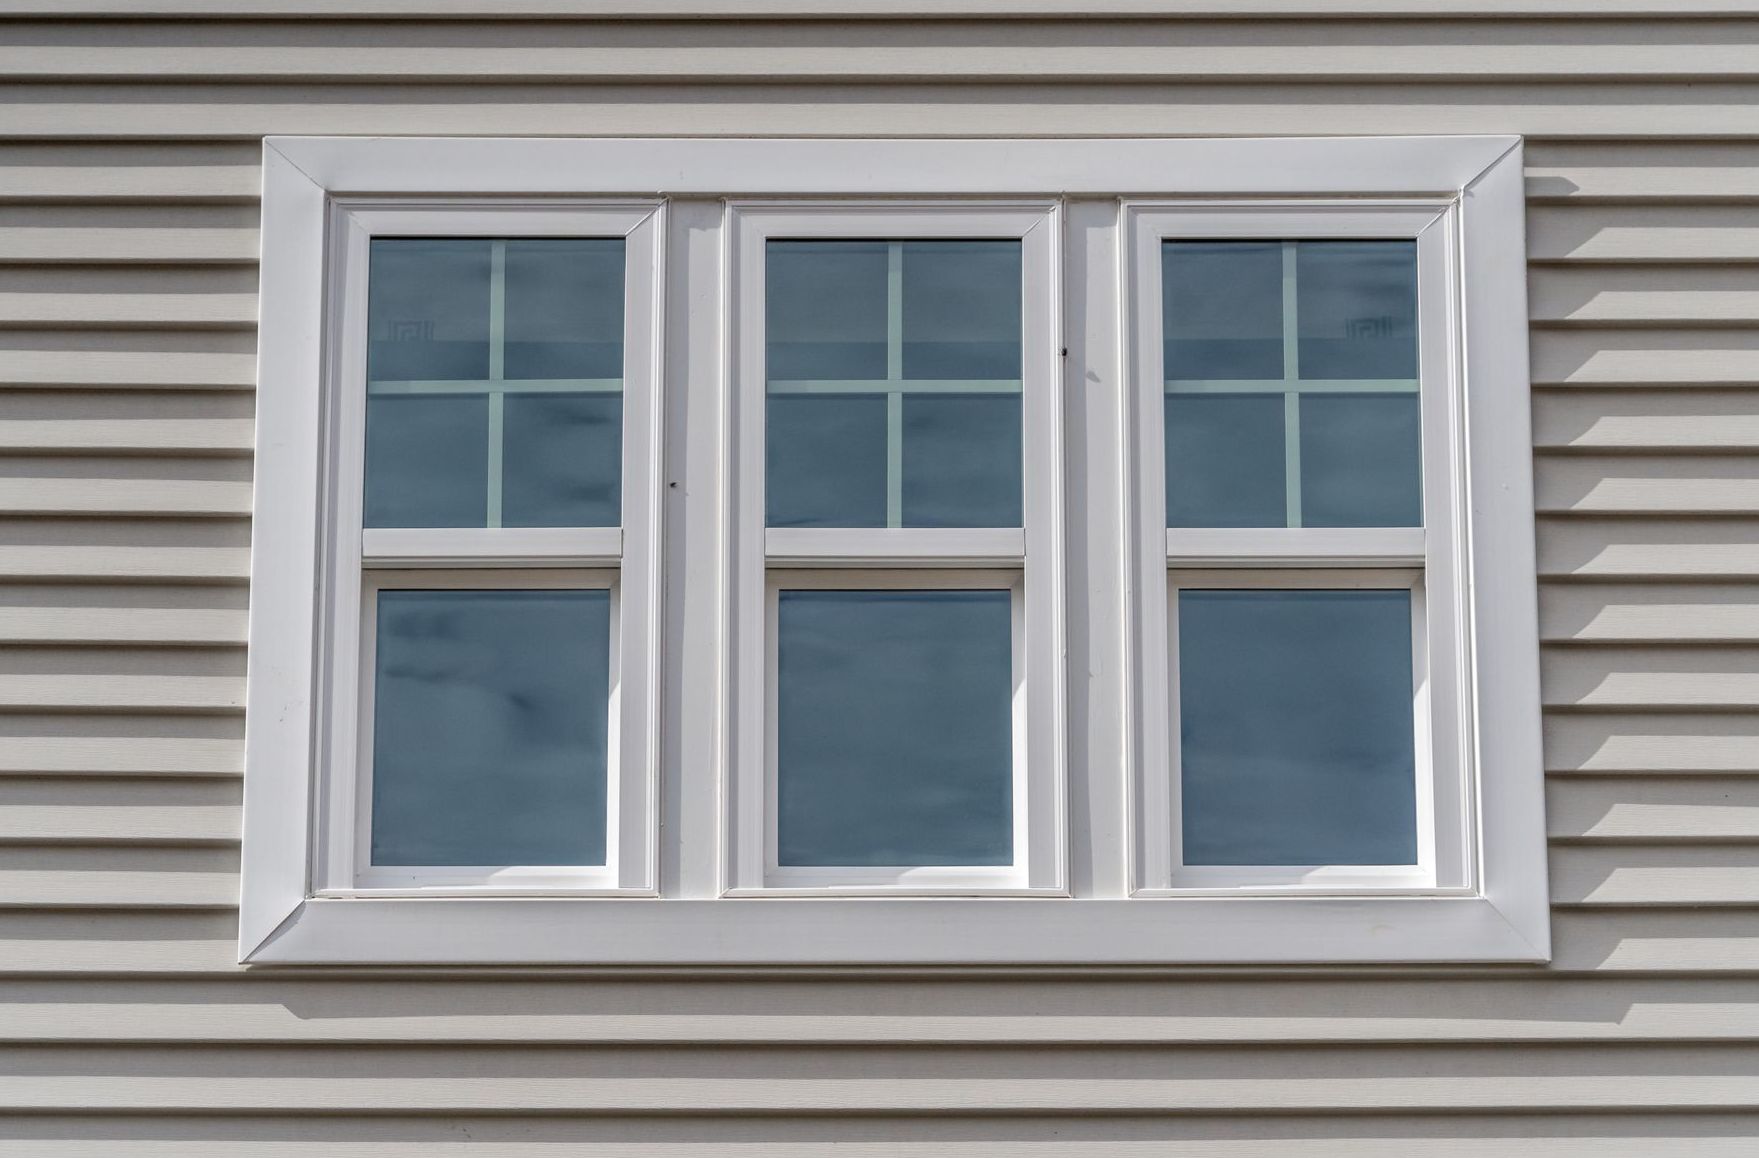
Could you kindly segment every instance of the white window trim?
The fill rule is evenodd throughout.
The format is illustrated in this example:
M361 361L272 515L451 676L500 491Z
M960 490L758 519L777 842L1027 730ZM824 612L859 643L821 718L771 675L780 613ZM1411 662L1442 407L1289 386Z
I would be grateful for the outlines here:
M265 143L257 479L253 543L240 958L251 963L798 965L1119 965L1545 961L1550 953L1540 753L1521 157L1518 137L1205 140L635 140L269 138ZM669 198L664 296L677 319L663 340L678 414L668 413L667 505L666 704L659 898L314 896L316 711L322 700L321 515L327 223L333 199L352 197L620 197ZM1063 198L1067 227L1061 256L1075 292L1064 305L1070 439L1063 462L1086 503L1068 529L1068 668L1083 678L1068 699L1068 897L724 898L723 799L679 792L684 779L730 784L734 523L726 495L734 417L726 409L729 354L720 311L727 231L722 198ZM1481 867L1470 896L1131 897L1127 769L1138 768L1148 718L1128 669L1138 653L1130 610L1149 594L1124 553L1141 528L1130 493L1128 365L1120 339L1125 256L1119 241L1120 199L1240 198L1415 198L1457 205L1461 279L1459 347L1469 442L1462 550L1475 613L1468 618ZM800 550L778 542L772 563L884 562L857 540ZM1339 535L1338 556L1374 566L1409 553L1403 544ZM949 564L986 566L999 547L972 539ZM461 565L473 549L463 544L434 564Z

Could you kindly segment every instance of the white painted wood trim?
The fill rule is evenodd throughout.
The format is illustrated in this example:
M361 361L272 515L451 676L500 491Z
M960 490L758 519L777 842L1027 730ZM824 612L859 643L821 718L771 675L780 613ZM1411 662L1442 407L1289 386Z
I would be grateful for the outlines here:
M492 960L503 964L816 965L911 964L920 965L1235 965L1252 961L1286 964L1538 962L1544 957L1496 906L1481 898L1225 898L1089 900L1046 898L873 898L831 899L593 900L499 898L492 900L310 899L251 958L259 964L464 964Z
M768 528L764 533L766 560L770 566L815 566L835 564L871 566L1021 566L1026 555L1026 535L1023 530L1008 528L862 528L858 529Z
M1519 140L1513 136L1353 139L986 141L715 141L272 138L265 142L263 269L240 958L255 963L849 965L876 964L1075 965L1535 962L1550 954L1538 709ZM1110 492L1082 510L1122 519L1069 555L1087 650L1073 662L1136 660L1131 619L1144 600L1138 572L1116 563L1118 535L1152 558L1164 617L1164 559L1116 454L1137 430L1134 391L1101 389L1119 376L1121 303L1095 289L1096 278L1126 295L1115 197L1250 199L1401 196L1443 202L1459 222L1454 254L1466 271L1461 309L1469 427L1483 436L1471 444L1469 565L1474 595L1472 697L1483 728L1473 739L1484 778L1478 808L1484 859L1480 896L1127 898L1127 861L1093 845L1133 828L1129 801L1100 782L1143 761L1137 722L1115 759L1106 739L1131 696L1084 692L1069 726L1084 745L1068 897L722 899L732 665L722 620L737 598L731 559L729 362L723 321L729 293L723 197L805 194L1018 197L1080 196L1080 231L1067 240L1081 272L1080 332L1063 334L1085 419L1115 416L1065 453L1079 487ZM654 421L655 472L663 426L678 457L664 494L693 573L675 575L665 606L692 634L658 640L681 672L667 759L667 817L679 844L660 858L659 898L313 898L310 875L319 571L320 435L327 194L373 197L592 194L674 198L654 219L681 252L667 267L682 283L653 291L679 309L674 333L656 318L652 346L677 360L683 417ZM879 559L801 556L800 563L875 564ZM658 536L649 553L658 587Z
M1172 528L1165 531L1167 564L1174 567L1246 565L1284 567L1341 566L1422 566L1427 551L1424 528L1261 528L1242 529Z
M318 704L316 595L319 582L320 399L327 209L325 191L273 146L264 146L263 214L275 227L263 231L261 315L275 322L261 328L258 345L257 433L252 528L244 788L239 933L241 958L247 957L302 907L308 892L313 817L311 790Z
M269 137L265 143L332 194L391 195L414 193L717 196L1032 195L1228 196L1431 195L1453 197L1519 140L1512 136L1179 139L838 139L712 138L636 139Z
M362 535L362 566L369 568L499 566L614 566L622 559L624 534L620 527L597 528L525 528L365 529Z

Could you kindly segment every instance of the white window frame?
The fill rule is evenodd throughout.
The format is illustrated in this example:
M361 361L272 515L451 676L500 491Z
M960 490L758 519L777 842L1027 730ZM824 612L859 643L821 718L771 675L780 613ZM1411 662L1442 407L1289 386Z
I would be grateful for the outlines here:
M1166 649L1142 645L1138 667L1145 705L1166 704L1164 715L1146 709L1136 789L1140 804L1134 823L1136 895L1168 897L1267 893L1469 895L1475 886L1476 826L1471 811L1474 760L1466 745L1470 653L1462 644L1463 616L1419 614L1413 621L1418 862L1410 866L1187 866L1181 862L1176 619L1169 608L1174 593L1202 569L1235 568L1227 577L1238 586L1324 587L1372 585L1378 567L1389 585L1412 589L1417 607L1460 608L1460 533L1466 522L1463 367L1457 356L1460 209L1456 200L1439 198L1206 204L1137 202L1124 207L1135 393L1134 446L1141 590L1165 583L1168 600L1145 599L1137 606L1138 640L1167 639ZM1412 239L1416 248L1418 393L1422 418L1422 526L1407 528L1167 528L1162 410L1166 384L1162 322L1162 243L1177 240L1321 240L1328 239ZM1284 381L1293 380L1292 283L1284 266ZM1291 462L1289 510L1298 512L1299 465ZM1286 453L1299 454L1290 414ZM1217 383L1232 392L1247 388L1242 383Z
M319 800L311 895L329 898L412 895L653 895L657 871L653 819L657 789L657 667L650 658L658 633L657 564L659 269L664 207L658 201L506 204L444 199L421 201L337 197L328 210L333 263L326 315L335 339L328 369L326 543L328 568L324 674L330 683L315 720L325 749L314 787ZM621 238L625 244L621 526L572 528L363 528L368 276L372 240L397 237ZM383 589L469 589L608 588L614 592L607 769L606 863L601 866L374 866L370 864L373 664L377 593ZM498 455L490 451L489 515L493 520ZM497 297L491 288L491 344L495 342ZM491 381L501 377L491 349Z
M1058 313L1060 208L1056 202L733 202L728 211L733 349L730 408L736 414L734 503L737 618L732 645L737 674L732 686L735 751L731 789L734 818L724 895L888 892L900 895L1063 894L1062 664L1061 470L1024 469L1022 528L767 528L765 501L765 254L770 239L903 240L1018 239L1022 252L1022 464L1061 463ZM789 574L800 567L841 575L850 586L969 586L948 568L989 571L991 586L1018 587L1023 636L1015 672L1023 681L1014 710L1022 732L1015 758L1018 815L1014 865L1005 873L971 867L901 867L888 871L782 869L774 863L774 755L770 601L777 586L818 585L817 576ZM873 573L876 568L895 569L899 579Z
M1550 956L1540 743L1520 139L1511 136L1410 138L921 140L272 138L265 142L257 474L253 544L240 957L253 965L350 964L1058 966L1535 962ZM362 200L423 209L434 199L523 211L598 200L653 207L657 256L650 349L672 400L653 422L651 541L621 544L621 625L627 639L635 596L631 566L647 565L646 640L622 652L625 688L633 659L647 658L659 727L651 895L332 895L319 887L332 663L334 608L330 386L342 331L332 316L341 206ZM1431 202L1454 214L1456 316L1448 358L1459 377L1462 430L1454 596L1443 605L1432 555L1425 564L1429 614L1454 617L1462 649L1476 862L1469 887L1450 893L1153 896L1142 893L1135 833L1141 778L1168 723L1168 701L1148 695L1140 661L1167 640L1142 633L1142 610L1166 607L1168 571L1140 478L1140 383L1127 329L1133 309L1125 206L1225 200L1238 207L1348 200ZM889 204L1054 203L1063 224L1052 251L1063 296L1048 332L1060 339L1062 534L1056 570L1063 647L1049 662L1066 687L1054 753L1063 762L1062 895L731 896L736 782L750 764L750 664L762 680L762 599L773 570L896 566L895 552L832 533L802 548L753 534L738 466L742 443L733 206L832 201ZM481 550L423 536L378 556L388 566L446 569L481 565ZM1342 531L1329 549L1338 567L1411 566L1409 549ZM538 541L497 567L607 568L605 555ZM994 542L935 547L937 567L1001 572ZM1258 569L1287 546L1266 539L1247 561L1233 548L1207 556L1188 543L1183 565ZM926 549L915 531L888 537L906 555ZM660 583L658 506L664 498L666 582ZM344 570L355 599L363 572ZM1306 545L1287 562L1312 566Z

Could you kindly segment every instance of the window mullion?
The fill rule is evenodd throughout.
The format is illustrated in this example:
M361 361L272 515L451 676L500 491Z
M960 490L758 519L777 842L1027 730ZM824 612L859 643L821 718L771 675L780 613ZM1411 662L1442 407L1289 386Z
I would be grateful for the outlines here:
M1284 383L1284 467L1287 526L1297 528L1302 526L1298 296L1297 283L1297 242L1283 241L1281 254L1282 266L1281 294L1282 300L1282 356Z
M501 527L502 517L505 394L502 389L491 389L487 399L487 497L486 526ZM489 379L498 385L504 378L505 354L505 275L506 241L497 238L491 244L488 333L489 341Z
M892 387L887 393L887 466L887 527L902 527L903 425L903 394L897 386L903 379L903 242L890 242L887 248L887 378Z

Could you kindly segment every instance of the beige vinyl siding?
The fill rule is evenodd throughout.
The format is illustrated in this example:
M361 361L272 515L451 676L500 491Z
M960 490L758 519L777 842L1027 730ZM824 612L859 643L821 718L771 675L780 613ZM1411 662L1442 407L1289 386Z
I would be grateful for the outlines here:
M1759 1142L1759 272L1759 6L1698 3L1680 20L1663 4L1258 3L1288 19L1214 20L1217 4L1111 4L1111 11L1187 10L1191 19L751 21L285 19L305 13L485 15L486 3L289 0L31 1L12 12L189 16L166 21L0 20L0 999L0 1155L154 1158L499 1155L1185 1158L1752 1155ZM958 971L243 970L234 964L260 139L263 134L1281 134L1527 133L1541 618L1556 959L1550 968L1198 970L963 974ZM944 13L1054 12L1068 5L956 1ZM1634 19L1499 19L1497 12L1636 11ZM781 1L722 0L694 11L786 14ZM525 0L507 13L578 15L587 4ZM1451 18L1372 20L1362 14L1427 8ZM897 0L869 0L860 11L925 11Z

